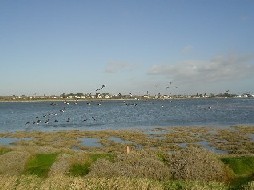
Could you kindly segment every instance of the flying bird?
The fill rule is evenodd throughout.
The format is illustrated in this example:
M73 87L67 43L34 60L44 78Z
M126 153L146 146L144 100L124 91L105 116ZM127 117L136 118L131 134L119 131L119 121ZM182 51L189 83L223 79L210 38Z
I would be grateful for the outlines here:
M101 88L96 89L96 91L102 90L105 86L106 85L102 85Z

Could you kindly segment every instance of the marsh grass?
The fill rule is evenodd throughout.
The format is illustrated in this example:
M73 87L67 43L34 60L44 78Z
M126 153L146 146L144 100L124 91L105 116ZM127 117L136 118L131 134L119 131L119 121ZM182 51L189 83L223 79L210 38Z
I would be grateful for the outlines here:
M29 141L17 141L17 143L7 146L0 147L0 175L9 174L8 178L12 189L107 189L138 189L142 189L142 182L146 189L215 189L224 189L229 186L224 184L211 182L212 178L203 181L198 176L214 176L216 169L213 171L212 165L216 166L219 158L226 159L229 163L223 162L224 167L231 168L231 165L236 166L237 162L233 158L249 157L253 156L254 150L254 143L252 137L254 133L254 126L236 126L223 129L203 127L177 127L159 128L155 131L160 135L151 135L140 131L114 130L92 131L77 131L79 130L49 132L27 131L0 133L0 137L21 138L29 138ZM245 189L254 189L253 176L253 172L247 173L250 165L253 161L243 159L239 172L232 168L228 175L234 174L233 178L231 182L231 186L236 189L244 186ZM185 164L192 167L186 167L186 171L180 168L178 172L188 172L193 169L189 176L194 176L191 183L188 179L183 178L184 182L175 177L172 181L172 167L167 163L168 159L166 155L172 155L179 156L175 164ZM202 148L199 142L207 142L207 145L214 147L219 150L224 150L227 154L212 153L214 156L206 156L206 151L204 154L198 153L185 154L192 147L199 149ZM101 147L96 147L82 146L79 140L81 138L95 138L100 139ZM39 159L37 155L57 155L53 161L50 157L43 159ZM111 141L110 137L121 138L125 143ZM126 155L126 146L131 146L131 155ZM187 146L180 146L182 142ZM75 151L73 147L79 147ZM139 151L146 152L140 154ZM0 178L4 180L5 176ZM20 174L24 174L21 178ZM136 183L135 187L132 183ZM93 184L97 183L101 185ZM17 186L11 186L13 184Z
M160 182L147 179L135 179L125 178L121 177L108 179L109 178L85 178L66 176L60 175L54 176L51 178L43 179L36 176L28 176L24 175L20 176L0 176L0 189L9 190L14 190L12 189L21 190L35 190L33 189L42 190L48 189L53 190L60 190L64 189L77 190L96 190L94 189L101 190L142 190L164 190L164 184Z
M4 154L8 152L13 151L9 148L5 147L0 147L0 155Z
M231 167L235 174L240 175L249 175L254 174L254 157L252 156L242 156L240 157L234 157L222 158L221 160L226 164L230 166Z
M99 159L103 159L102 158L110 161L114 161L113 160L115 156L112 154L102 154L96 153L98 154L88 154L87 153L86 158L83 162L79 163L75 163L70 167L69 174L72 176L83 176L87 175L90 171L90 166Z
M21 138L30 138L30 141L17 141L16 146L31 147L29 146L45 147L49 147L61 150L73 149L73 147L77 147L78 150L89 152L95 152L95 151L124 153L126 145L131 146L135 149L140 149L147 150L153 148L166 152L175 151L185 147L178 146L180 143L197 144L200 142L205 142L217 150L221 150L230 154L237 154L241 155L246 154L254 154L254 142L252 138L253 134L254 134L252 126L235 126L229 128L221 129L217 129L206 127L181 127L159 128L155 131L160 134L159 137L151 135L143 131L135 130L132 131L128 130L104 130L99 132L97 131L81 131L75 130L67 131L45 132L32 131L26 132L22 131L13 133L0 133L0 137ZM96 147L82 146L80 140L78 140L84 138L97 138L102 145L101 147ZM121 138L125 143L112 141L109 137Z
M84 176L88 174L90 170L89 169L90 165L91 167L91 163L89 162L85 162L87 163L80 164L76 163L78 164L73 164L70 169L69 173L71 173L69 174L76 177L79 176Z
M193 181L189 181L171 180L173 181L168 181L164 182L164 190L229 190L229 188L226 184L218 182L209 182Z
M213 153L202 148L192 146L185 149L176 152L171 155L162 155L160 156L169 167L172 174L173 179L178 180L189 180L209 182L210 181L227 182L230 177L229 172L221 160Z
M233 189L237 189L251 181L254 180L254 157L252 156L243 156L239 157L232 157L222 158L221 160L232 169L235 175L234 179L231 181L231 185L235 188Z
M202 190L227 190L230 188L228 186L222 183L215 182L203 183L205 182L185 181L164 181L164 182L147 179L141 178L128 178L124 177L102 178L87 178L75 177L60 175L52 176L54 177L44 179L34 175L8 176L4 175L0 175L0 189L7 190L14 190L12 189L21 190L35 190L33 189L42 190L48 189L53 190L60 190L64 189L77 190L131 190ZM252 187L250 183L246 189L250 190L248 187Z
M57 156L57 154L37 154L33 156L29 159L25 167L24 175L25 174L36 175L39 177L47 177L51 167L55 161Z
M0 155L0 174L17 175L21 173L24 169L26 162L30 156L30 155L28 152L24 151L17 151L13 150L15 151L11 151L4 154Z
M104 159L99 159L90 166L91 170L88 175L90 177L105 177L109 178L116 177L143 178L158 180L163 180L170 179L171 175L168 167L160 160L158 156L150 152L150 153L142 151L137 151L127 154L118 154L113 163L108 160Z

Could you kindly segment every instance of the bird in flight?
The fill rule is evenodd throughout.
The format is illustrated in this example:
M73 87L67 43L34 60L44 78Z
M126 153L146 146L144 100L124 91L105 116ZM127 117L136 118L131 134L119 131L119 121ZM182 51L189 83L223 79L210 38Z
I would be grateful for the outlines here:
M102 85L101 88L96 89L96 91L102 90L105 86L106 85Z

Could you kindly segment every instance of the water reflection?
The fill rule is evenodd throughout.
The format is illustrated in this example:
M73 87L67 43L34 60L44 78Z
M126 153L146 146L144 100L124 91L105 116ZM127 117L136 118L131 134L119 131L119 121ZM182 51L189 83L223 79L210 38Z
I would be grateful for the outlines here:
M6 146L14 144L18 142L19 141L28 141L32 139L33 138L19 138L5 137L1 137L0 140L0 144L2 145L6 145Z
M98 138L84 137L86 138L79 138L78 140L80 141L82 146L97 147L102 147L102 144L100 143Z

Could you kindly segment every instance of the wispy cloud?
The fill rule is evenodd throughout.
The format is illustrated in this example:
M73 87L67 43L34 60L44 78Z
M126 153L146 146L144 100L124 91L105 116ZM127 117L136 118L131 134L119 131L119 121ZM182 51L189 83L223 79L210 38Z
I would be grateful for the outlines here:
M201 82L199 83L210 82L227 81L231 80L233 81L249 77L253 75L254 71L254 63L251 64L250 61L253 60L253 55L229 55L225 56L218 56L208 61L187 61L172 65L155 65L151 67L147 74L159 75L163 75L169 78L182 83Z
M134 65L132 64L127 63L123 62L111 61L113 62L108 62L106 66L105 71L107 73L116 73L128 70L129 71L131 71L133 69Z
M190 45L186 45L181 51L182 54L188 54L192 52L193 48L194 47Z

